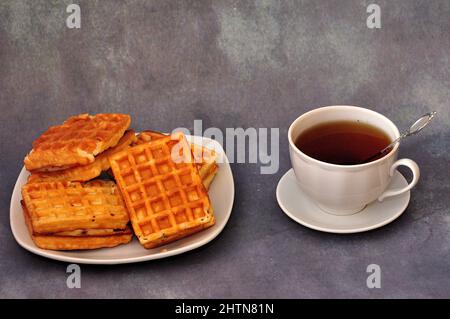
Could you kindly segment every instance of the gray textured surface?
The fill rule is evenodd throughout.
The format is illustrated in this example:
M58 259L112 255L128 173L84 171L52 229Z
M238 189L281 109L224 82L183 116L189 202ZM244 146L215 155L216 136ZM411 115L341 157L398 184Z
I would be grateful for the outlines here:
M169 1L74 1L82 6L82 30L70 30L65 27L65 5L73 1L7 1L0 1L0 81L1 137L0 185L1 207L0 232L0 297L378 297L450 297L450 154L450 62L450 1L375 1L382 7L382 30L368 30L365 25L367 1ZM207 246L177 257L144 263L109 267L82 265L82 289L66 289L65 264L38 257L20 248L14 241L9 226L9 206L10 196L24 156L35 138L50 125L60 122L70 115L83 112L116 112L131 113L136 129L166 130L178 126L193 127L193 119L203 119L205 127L279 127L281 136L280 171L274 175L260 175L258 165L235 164L236 198L232 216L221 236ZM386 115L401 127L405 127L415 116L432 109L439 111L439 117L431 127L402 145L401 156L416 159L422 170L421 182L413 191L409 207L400 219L382 229L358 235L342 236L320 233L300 226L285 216L276 204L275 187L280 177L289 167L286 136L287 127L296 116L314 107L334 104L349 104L369 107ZM382 289L366 289L366 265L378 263L382 269Z

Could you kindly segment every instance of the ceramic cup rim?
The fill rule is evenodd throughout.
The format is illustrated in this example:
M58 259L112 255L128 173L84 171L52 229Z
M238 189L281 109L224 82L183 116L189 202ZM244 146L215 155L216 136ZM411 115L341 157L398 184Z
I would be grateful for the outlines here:
M355 106L343 105L334 105L328 106L319 107L304 113L295 119L291 124L288 130L289 147L297 154L305 158L311 162L325 167L339 169L347 170L363 168L374 166L388 159L396 154L400 143L396 144L393 149L386 155L376 160L367 163L351 165L346 165L334 164L318 160L304 153L295 145L293 136L292 136L294 128L306 117L314 114L331 110L352 111L364 112L373 115L383 118L387 125L391 128L394 133L394 139L399 138L400 133L396 125L387 117L377 112L367 108ZM384 131L386 131L385 129L378 127Z

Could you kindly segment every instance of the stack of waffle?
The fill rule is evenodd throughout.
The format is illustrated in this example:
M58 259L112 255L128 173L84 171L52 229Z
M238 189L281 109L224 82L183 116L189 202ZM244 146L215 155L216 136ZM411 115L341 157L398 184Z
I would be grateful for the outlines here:
M214 217L207 191L218 170L216 152L202 147L188 144L183 134L179 133L168 136L157 132L145 131L136 136L134 131L128 130L131 120L127 114L101 114L93 116L84 114L69 118L62 125L51 127L34 142L32 151L26 156L24 163L30 174L27 184L22 187L22 203L25 219L32 238L37 246L44 249L65 250L91 249L105 247L112 247L129 242L132 238L132 230L129 225L130 217L134 232L144 247L153 248L199 231L214 224ZM181 146L182 162L174 160L172 151ZM104 171L109 171L116 181L97 179Z
M126 149L136 139L134 131L126 131L131 123L130 116L121 114L101 114L94 116L83 114L70 118L61 125L51 127L34 142L32 151L27 155L24 161L26 167L31 173L27 184L22 187L22 205L26 221L33 240L38 247L45 249L61 250L92 249L104 247L111 247L130 242L132 238L128 214L119 191L114 182L105 180L91 180L97 177L105 170L109 169L108 157L116 152Z
M136 139L134 130L126 131L132 121L128 115L116 114L101 114L94 116L84 114L69 118L63 125L51 127L33 143L33 149L24 159L25 166L31 173L28 182L59 181L88 181L99 176L104 171L109 169L108 157L113 154L130 146Z
M132 238L132 232L128 226L129 218L121 196L114 182L100 180L86 183L72 182L43 182L26 184L22 189L22 204L27 225L33 240L39 248L58 250L91 249L106 247L111 247L130 242Z

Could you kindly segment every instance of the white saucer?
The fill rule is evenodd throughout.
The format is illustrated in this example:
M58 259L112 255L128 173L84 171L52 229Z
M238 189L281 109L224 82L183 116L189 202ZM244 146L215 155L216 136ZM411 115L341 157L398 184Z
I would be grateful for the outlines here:
M276 194L279 205L286 214L295 221L307 227L320 231L334 233L354 233L367 231L381 227L393 221L401 215L407 207L410 199L410 191L403 194L386 199L382 202L375 201L365 207L361 212L347 216L336 216L325 212L318 207L298 186L293 169L290 169L280 180L277 187ZM408 182L397 170L388 188L391 189L405 187Z
M234 184L233 177L229 162L221 145L216 141L206 138L197 138L201 141L195 141L193 136L186 136L189 142L201 143L210 149L214 149L220 158L222 157L224 161L218 163L219 169L208 193L213 206L216 220L215 225L203 231L169 244L156 248L147 250L140 245L135 237L131 243L111 248L107 248L82 251L61 251L45 250L37 247L32 240L27 229L20 203L21 197L21 186L25 184L29 175L25 168L23 168L17 180L12 196L10 208L10 220L12 232L19 245L33 253L52 259L66 262L88 264L113 264L132 263L163 258L183 253L206 244L214 239L224 228L231 214L234 198Z

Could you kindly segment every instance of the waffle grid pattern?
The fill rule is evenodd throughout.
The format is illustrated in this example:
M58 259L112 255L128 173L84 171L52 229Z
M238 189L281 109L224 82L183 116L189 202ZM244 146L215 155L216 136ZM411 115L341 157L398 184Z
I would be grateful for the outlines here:
M28 211L22 200L21 202L25 220L31 236L36 246L43 249L60 250L69 250L94 249L108 247L114 247L121 244L125 244L131 241L133 236L130 228L128 227L118 233L111 235L105 235L97 236L94 234L87 236L69 236L61 235L64 233L44 235L34 233Z
M169 238L190 229L210 222L213 217L209 199L195 165L190 151L181 155L185 157L183 163L175 163L171 157L173 146L178 143L182 143L181 150L190 149L184 135L171 135L154 141L150 143L139 145L117 154L110 158L112 168L129 210L135 232L142 244L147 244L165 237Z
M25 159L25 165L29 171L41 169L74 166L78 164L83 165L90 163L94 160L94 156L108 148L116 145L130 124L131 120L128 115L118 114L100 114L93 116L87 114L83 114L70 118L61 125L51 127L33 142L33 150L29 153Z
M34 231L38 233L52 233L79 229L112 228L116 228L120 229L125 228L128 221L128 215L121 197L115 184L110 181L101 181L99 180L83 184L76 182L50 182L26 184L22 190L22 195L26 206L29 212Z
M215 151L206 147L192 143L191 146L191 151L195 161L195 163L201 178L204 186L208 191L210 185L216 174L218 169L218 165L216 163L217 155ZM138 135L137 139L134 143L134 145L139 145L147 143L162 138L167 137L167 135L159 132L151 131L147 130L142 132Z
M200 171L201 167L209 163L213 163L217 159L217 155L215 151L206 147L192 143L191 145L191 149L194 159L195 163ZM162 138L167 137L167 135L159 132L151 131L143 131L138 135L137 139L133 145L138 145L146 143Z
M99 176L104 171L108 170L110 167L108 157L115 153L127 148L130 144L136 140L135 132L131 130L125 133L116 146L112 147L98 155L92 163L85 165L52 172L39 172L33 173L29 176L28 181L30 183L38 182L61 181L89 181Z

